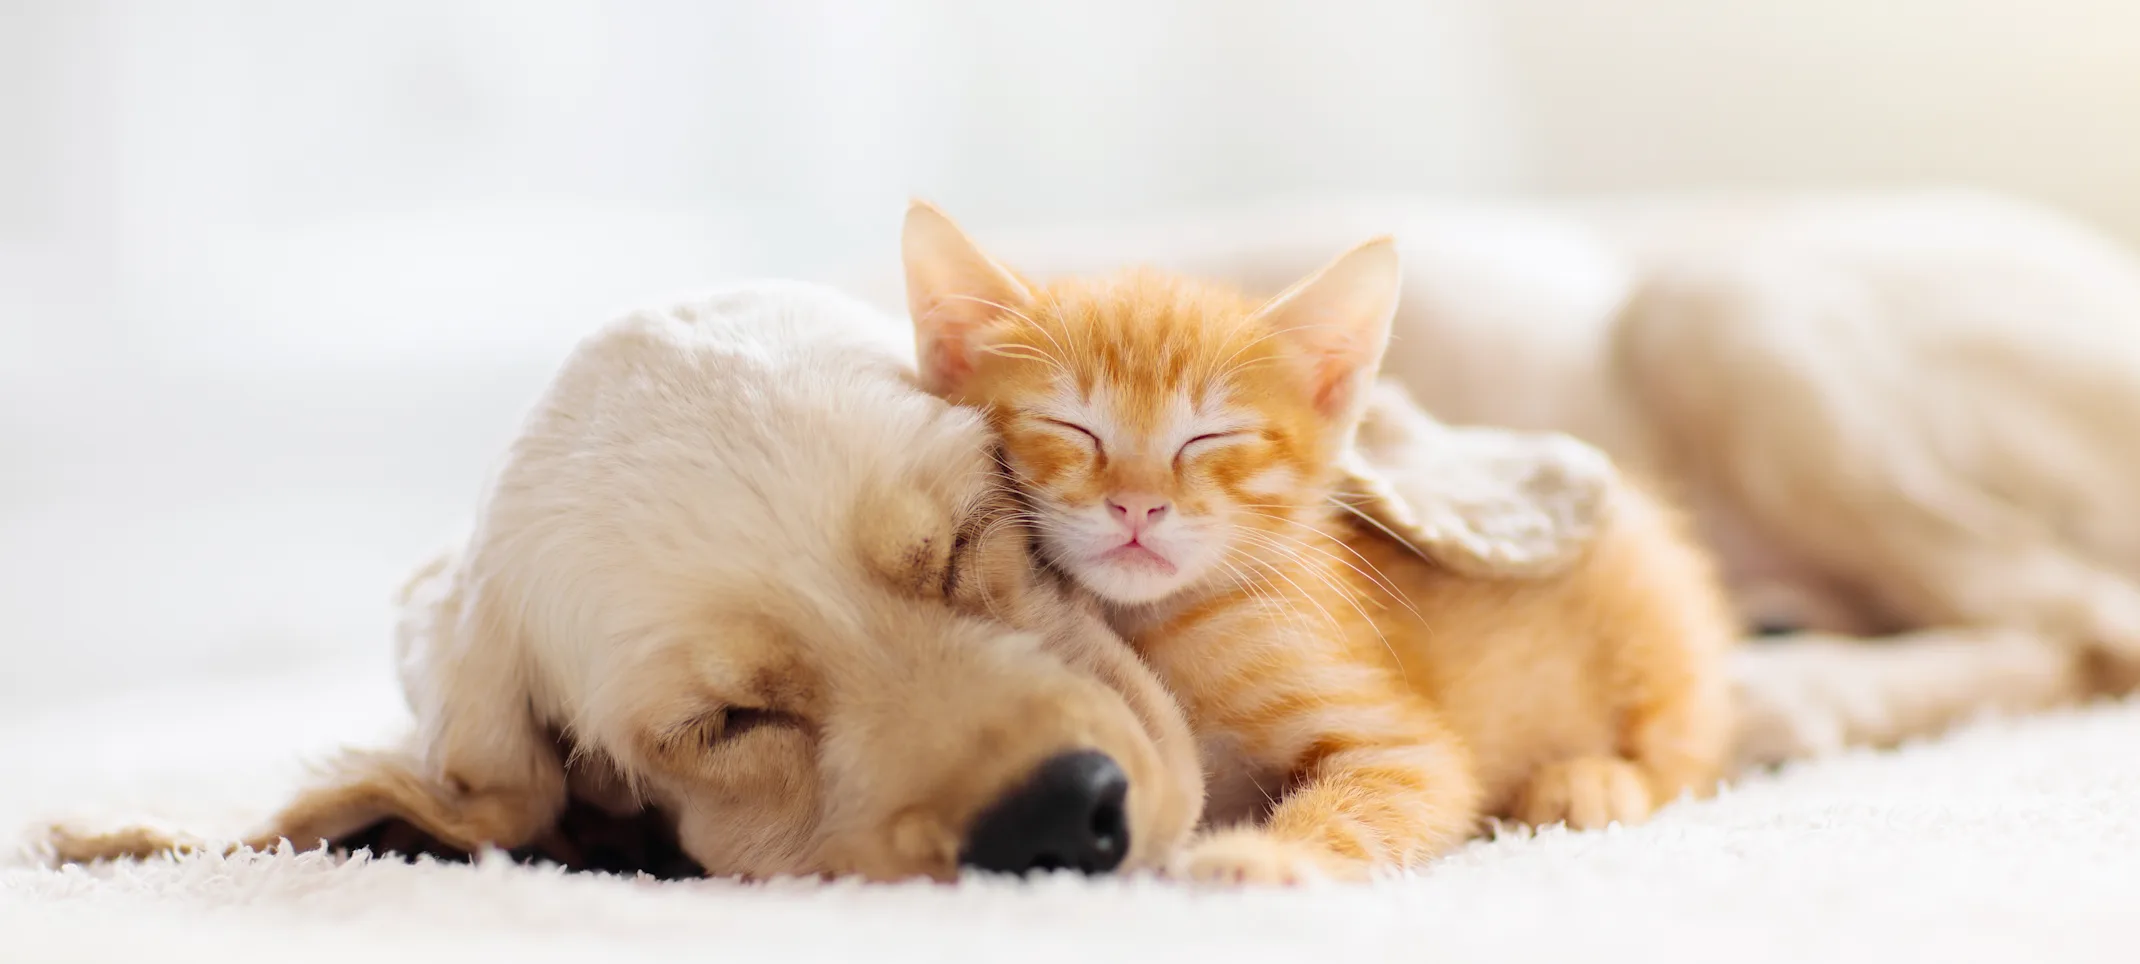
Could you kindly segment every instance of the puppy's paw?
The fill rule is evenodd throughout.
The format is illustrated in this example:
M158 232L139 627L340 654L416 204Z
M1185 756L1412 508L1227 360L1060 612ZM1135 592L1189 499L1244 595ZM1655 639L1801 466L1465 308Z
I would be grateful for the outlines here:
M2099 592L2088 610L2082 629L2084 643L2080 656L2080 670L2083 674L2082 685L2094 695L2122 696L2140 689L2140 596L2120 583L2113 591Z
M1655 805L1642 771L1630 761L1612 757L1581 757L1546 765L1535 771L1513 810L1513 817L1534 827L1560 823L1577 830L1597 829L1613 822L1632 824L1647 818Z
M143 859L163 855L183 855L207 848L203 841L182 835L169 834L152 828L137 826L106 832L98 832L62 824L55 824L45 829L32 843L32 850L45 858L51 865L84 864L113 860Z
M1818 687L1815 682L1789 673L1752 674L1738 681L1735 697L1739 710L1738 735L1735 746L1736 766L1745 770L1777 765L1792 760L1813 758L1838 752L1849 743L1847 710L1865 702L1865 694L1850 691L1847 687ZM1871 689L1868 683L1857 688Z
M1209 834L1191 843L1177 862L1175 875L1204 885L1295 886L1311 881L1364 880L1367 876L1365 863L1336 856L1323 849L1285 839L1252 829L1234 829Z

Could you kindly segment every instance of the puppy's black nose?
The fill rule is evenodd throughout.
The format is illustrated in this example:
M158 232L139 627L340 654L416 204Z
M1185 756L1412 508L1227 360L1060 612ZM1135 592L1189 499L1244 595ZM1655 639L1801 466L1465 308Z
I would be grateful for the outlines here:
M1060 754L1045 761L1028 777L982 813L969 830L960 863L983 870L1021 874L1070 868L1092 875L1111 871L1121 864L1131 843L1125 804L1129 781L1120 766L1108 756L1093 750Z

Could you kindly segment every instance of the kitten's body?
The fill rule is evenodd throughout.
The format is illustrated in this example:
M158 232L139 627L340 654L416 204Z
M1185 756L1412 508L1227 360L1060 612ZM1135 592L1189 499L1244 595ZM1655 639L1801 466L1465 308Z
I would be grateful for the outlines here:
M1378 859L1424 856L1469 833L1479 814L1588 827L1637 819L1684 791L1702 791L1716 780L1729 729L1716 660L1731 633L1727 616L1706 593L1681 594L1712 579L1705 561L1687 548L1656 501L1630 491L1614 508L1616 519L1571 573L1541 580L1482 580L1442 570L1370 526L1347 517L1317 519L1292 558L1271 559L1254 593L1229 585L1149 604L1108 606L1115 626L1182 697L1204 745L1208 783L1207 821L1220 825L1262 820L1295 778L1289 763L1306 731L1347 728L1369 737L1365 719L1394 704L1436 717L1463 752L1465 773L1444 772L1433 791L1451 811L1448 822L1422 822L1431 833L1417 852L1395 845ZM1258 705L1272 683L1296 701L1322 701L1329 720L1311 721L1299 705ZM1354 712L1364 721L1345 728L1341 717Z
M1341 465L1394 307L1394 253L1366 245L1265 307L1228 289L1146 272L1033 287L988 261L935 211L919 207L909 221L907 259L924 376L933 390L989 413L1054 562L1107 603L1113 621L1179 697L1205 747L1213 823L1240 825L1205 838L1188 854L1188 872L1209 879L1291 880L1306 871L1347 875L1425 860L1472 834L1485 814L1587 826L1640 818L1680 792L1706 790L1718 775L1731 731L1719 657L1734 629L1708 568L1658 503L1631 487L1617 492L1604 531L1571 569L1532 581L1474 579L1446 571L1343 509Z

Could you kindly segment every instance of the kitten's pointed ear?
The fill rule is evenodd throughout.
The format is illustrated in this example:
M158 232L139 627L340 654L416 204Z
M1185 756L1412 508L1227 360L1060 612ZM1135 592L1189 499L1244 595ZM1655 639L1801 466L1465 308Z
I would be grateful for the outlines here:
M1340 458L1346 479L1338 496L1387 536L1398 539L1449 569L1474 578L1532 578L1558 573L1574 562L1605 525L1620 481L1615 467L1602 452L1569 436L1481 427L1451 427L1433 418L1393 382L1370 382L1354 445Z
M1391 321L1398 303L1402 271L1394 239L1383 235L1357 246L1273 299L1257 313L1260 320L1310 359L1310 392L1323 416L1346 421L1357 416L1388 341Z
M985 254L947 215L923 200L911 201L903 226L902 249L909 311L916 331L917 362L924 388L942 396L957 392L974 368L974 359L990 325L1008 313L1024 311L1031 301L1031 293L1017 277Z

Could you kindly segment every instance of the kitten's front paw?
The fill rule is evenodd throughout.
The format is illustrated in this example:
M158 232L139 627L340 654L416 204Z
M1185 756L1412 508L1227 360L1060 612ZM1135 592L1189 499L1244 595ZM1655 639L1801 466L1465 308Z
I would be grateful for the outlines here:
M1197 884L1265 886L1294 886L1313 880L1358 880L1366 878L1366 864L1336 856L1322 849L1272 836L1255 830L1237 829L1210 834L1192 843L1177 863L1175 874Z
M1632 824L1645 819L1655 807L1642 771L1628 760L1610 757L1581 757L1542 766L1533 775L1514 808L1513 817L1536 828L1560 822L1575 830L1597 829L1613 822Z

